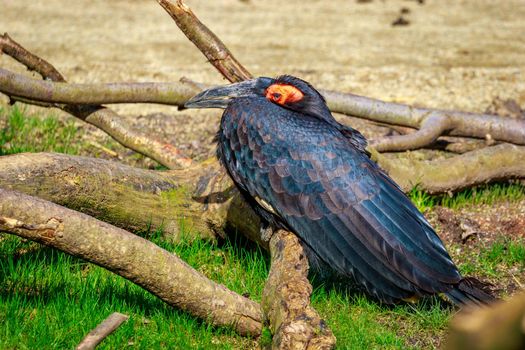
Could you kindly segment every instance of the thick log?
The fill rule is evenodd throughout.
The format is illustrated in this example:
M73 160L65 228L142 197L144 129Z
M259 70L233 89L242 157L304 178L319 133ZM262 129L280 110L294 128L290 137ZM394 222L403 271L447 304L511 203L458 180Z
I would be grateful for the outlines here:
M11 189L42 198L63 206L82 212L114 225L134 232L161 229L172 239L179 240L181 235L180 227L184 226L186 235L194 235L208 239L214 239L218 236L224 236L226 231L231 227L255 241L259 240L259 218L242 199L230 179L224 172L215 159L184 170L156 171L135 168L122 164L100 159L49 153L26 153L9 156L0 157L0 187Z
M264 315L270 325L270 329L273 335L272 348L277 349L330 349L335 347L336 339L326 323L310 305L310 298L312 291L312 287L308 280L309 265L303 248L295 234L282 230L274 232L270 239L271 267L269 276L266 282L261 303Z
M210 280L173 254L140 237L81 213L57 205L41 199L10 190L0 189L0 230L55 248L103 267L131 281L147 290L167 303L215 325L232 327L241 335L259 336L262 328L262 316L259 304L229 290L225 287Z

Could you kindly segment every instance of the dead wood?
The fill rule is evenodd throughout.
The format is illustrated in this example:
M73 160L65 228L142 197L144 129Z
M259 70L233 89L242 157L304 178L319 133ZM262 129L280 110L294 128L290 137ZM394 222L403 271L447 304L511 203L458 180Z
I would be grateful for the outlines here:
M76 350L92 350L121 325L130 318L129 316L116 312L114 312L99 324L96 328L89 332L83 340L79 344L76 348Z
M428 161L406 158L393 159L372 150L372 157L396 182L406 192L416 187L432 194L452 192L464 188L499 180L520 179L525 178L525 147L508 144L501 144L495 146L487 147L449 158Z
M103 267L127 279L149 291L167 303L215 325L232 327L241 335L259 336L262 328L262 316L259 304L229 290L225 287L210 280L173 254L140 237L81 213L65 208L44 200L9 190L0 189L0 230L55 248Z
M157 140L133 128L127 123L116 113L110 109L99 105L102 103L94 103L90 105L80 106L75 103L67 105L35 101L31 99L27 99L20 96L10 96L12 100L39 105L46 107L54 107L59 108L88 123L93 125L105 132L124 146L157 161L161 164L169 168L187 167L191 165L192 161L172 145ZM30 70L37 72L42 78L56 82L65 83L65 79L50 63L28 51L12 39L6 33L0 36L0 53L5 53L24 65ZM1 82L0 86L4 86Z
M442 131L442 135L462 136L485 139L489 137L494 140L508 142L520 145L525 145L525 120L514 119L492 115L470 113L450 110L444 110L424 108L416 108L408 105L386 102L353 94L322 90L331 111L378 122L388 124L399 125L419 129L420 133L397 136L391 140L387 138L376 141L373 145L379 152L396 151L420 148L429 144L437 138L433 128L437 128Z
M14 190L45 199L57 204L82 212L124 229L136 232L147 232L161 229L169 239L177 241L183 238L190 240L195 236L181 237L180 225L184 225L186 235L194 235L201 238L210 239L225 235L226 230L233 228L253 240L258 242L259 230L259 218L240 197L238 192L229 178L214 159L184 170L156 171L135 168L119 163L100 159L49 153L26 153L0 157L0 187Z
M468 309L461 312L452 320L444 349L451 350L469 349L476 350L502 349L511 350L525 349L525 294L521 293L516 295L506 302L499 302L489 307L478 309Z
M337 112L386 124L399 125L419 129L412 133L382 138L371 142L371 146L381 152L410 150L426 147L433 144L439 137L445 135L469 137L514 143L520 145L525 145L525 120L489 115L482 115L463 112L418 108L387 102L350 94L345 94L321 90L331 110ZM203 84L185 81L166 83L129 83L83 84L56 83L32 79L0 68L0 92L15 98L23 98L25 102L40 104L78 104L151 103L174 105L182 107L187 100L194 95Z
M270 325L270 329L273 335L272 347L276 349L332 349L335 345L336 339L326 323L310 305L310 296L312 292L312 287L307 278L309 266L305 253L297 237L292 233L282 230L278 230L271 236L269 246L271 257L271 269L263 291L262 304L263 314Z
M204 55L207 59L222 75L231 82L238 82L244 80L251 79L251 74L240 64L229 50L215 34L210 30L199 20L188 6L181 0L175 0L174 2L167 0L157 0L158 2L172 18L180 29L186 36Z

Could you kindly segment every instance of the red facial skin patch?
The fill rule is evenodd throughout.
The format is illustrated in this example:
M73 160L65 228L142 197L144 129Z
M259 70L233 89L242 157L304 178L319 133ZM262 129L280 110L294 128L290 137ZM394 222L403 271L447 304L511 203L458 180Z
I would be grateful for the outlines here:
M266 98L271 101L281 105L292 103L299 101L303 99L304 95L299 89L291 85L283 84L273 84L268 87L265 94Z

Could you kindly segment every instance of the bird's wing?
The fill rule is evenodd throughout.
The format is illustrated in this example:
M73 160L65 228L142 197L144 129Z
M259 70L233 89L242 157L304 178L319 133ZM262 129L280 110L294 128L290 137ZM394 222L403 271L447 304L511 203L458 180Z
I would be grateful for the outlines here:
M286 133L277 126L271 129L243 127L242 119L235 136L223 142L229 142L230 156L228 168L251 196L260 198L274 209L290 228L323 260L341 274L352 276L372 294L385 301L393 301L417 295L446 291L461 278L441 241L422 215L399 188L364 153L349 146L347 140L338 140L336 136L313 133L309 142L281 134ZM340 147L341 142L346 142L347 147Z

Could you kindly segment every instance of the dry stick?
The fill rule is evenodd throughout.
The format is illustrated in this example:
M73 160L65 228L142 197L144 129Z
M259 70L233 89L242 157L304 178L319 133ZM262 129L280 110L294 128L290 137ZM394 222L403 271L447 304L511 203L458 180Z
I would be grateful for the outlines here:
M309 265L302 246L297 237L292 233L282 230L277 230L270 238L271 267L269 275L265 285L261 302L263 313L269 322L273 336L273 348L282 349L332 349L335 345L336 339L326 323L310 305L310 298L312 291L312 287L307 278Z
M176 0L173 2L166 0L157 0L158 2L172 18L180 29L195 45L205 56L210 63L227 79L231 82L237 82L253 78L251 74L237 61L233 55L217 36L202 23L182 0Z
M107 133L124 146L155 160L161 164L169 168L188 167L193 162L173 146L154 139L145 134L135 130L118 115L111 110L102 106L98 103L88 106L79 106L74 104L66 105L52 105L52 107L60 108L67 112L84 121L93 125ZM5 33L0 39L0 53L4 52L24 65L29 69L37 72L45 79L50 79L56 82L65 82L64 77L48 62L28 51L12 39ZM43 103L27 101L16 96L9 96L16 100L41 105ZM50 107L48 104L44 107Z
M144 288L164 301L214 325L221 326L232 326L240 335L259 336L262 328L262 317L259 304L229 290L224 286L210 280L173 254L138 236L86 215L57 205L47 201L9 190L0 189L0 230L58 249L103 267L123 277Z
M86 336L79 344L76 348L76 350L92 350L121 325L127 320L129 319L129 316L116 312L114 312L109 316L94 329L90 332Z

